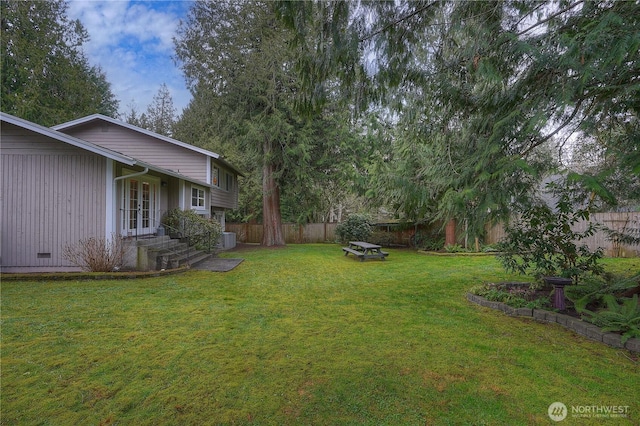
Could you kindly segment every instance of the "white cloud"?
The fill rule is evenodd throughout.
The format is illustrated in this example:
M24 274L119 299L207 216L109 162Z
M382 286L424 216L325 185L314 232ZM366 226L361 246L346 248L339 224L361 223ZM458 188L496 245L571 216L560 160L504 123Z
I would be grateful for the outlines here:
M139 2L118 0L102 1L72 0L69 4L68 14L70 18L79 19L88 31L90 39L83 47L92 65L99 65L106 74L115 95L120 101L120 112L129 111L129 105L134 103L139 112L144 110L163 83L167 84L179 114L188 103L191 96L185 85L181 70L173 63L174 48L172 39L176 32L180 19L184 19L189 7L189 2L179 1L147 1Z

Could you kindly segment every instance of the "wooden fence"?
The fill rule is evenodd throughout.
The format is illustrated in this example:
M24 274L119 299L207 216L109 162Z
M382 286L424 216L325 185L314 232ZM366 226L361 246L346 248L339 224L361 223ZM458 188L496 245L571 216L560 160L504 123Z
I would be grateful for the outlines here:
M283 231L285 242L289 244L310 243L331 242L335 241L335 229L338 223L313 223L302 225L288 223L283 225ZM243 243L258 243L262 242L263 232L262 224L234 223L226 223L225 227L227 232L232 232L236 233L236 241Z
M338 223L312 223L303 225L293 224L282 224L286 244L336 242L335 230ZM592 220L611 230L623 231L636 237L640 236L640 212L630 212L628 213L598 213L592 215ZM629 257L640 256L640 245L632 246L614 243L609 237L606 231L600 230L593 236L583 241L592 251L599 247L604 249L606 256L617 257ZM232 223L226 223L226 231L235 233L237 241L243 243L261 243L263 233L262 224ZM380 232L388 232L387 241L394 245L409 245L409 241L414 232L414 228L397 229L393 226L379 226L375 228ZM499 225L487 228L483 244L494 244L504 238L505 234L503 226ZM576 225L576 231L586 230L586 222ZM460 245L465 241L464 235L459 237Z
M579 243L588 245L590 250L595 250L600 247L604 250L606 256L613 257L631 257L640 256L640 245L629 245L621 244L611 240L606 229L620 232L639 237L640 235L640 212L625 212L623 213L596 213L591 215L591 221L600 224L603 229L598 230L594 235L583 240ZM499 224L495 226L487 229L485 244L491 244L501 241L505 236L503 225ZM589 222L583 221L575 225L573 230L577 232L585 231Z
M337 239L335 232L338 223L311 223L302 225L287 223L283 225L283 232L286 244L335 242ZM236 233L236 240L241 243L259 243L262 241L263 231L262 224L234 223L226 223L225 231ZM398 225L379 225L373 228L375 233L385 233L385 242L392 245L399 246L408 246L411 237L415 231L413 226L408 228L404 227L400 229Z

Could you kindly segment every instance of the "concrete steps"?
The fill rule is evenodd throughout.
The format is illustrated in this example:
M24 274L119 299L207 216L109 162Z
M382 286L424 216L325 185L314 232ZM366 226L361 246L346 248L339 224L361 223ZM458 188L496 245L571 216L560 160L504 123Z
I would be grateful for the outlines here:
M140 238L136 241L136 245L138 252L138 270L154 270L173 269L187 265L191 266L210 258L213 254L198 250L193 247L189 247L187 243L177 239L172 239L168 236L162 236L158 237L150 237Z

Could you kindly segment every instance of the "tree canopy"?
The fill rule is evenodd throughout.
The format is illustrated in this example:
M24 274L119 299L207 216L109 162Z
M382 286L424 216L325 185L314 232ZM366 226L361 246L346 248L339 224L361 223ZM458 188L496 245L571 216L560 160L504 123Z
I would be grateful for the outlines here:
M350 131L350 114L348 109L336 108L328 101L321 110L310 115L300 114L295 106L302 93L300 79L294 71L297 51L291 48L295 34L278 20L274 2L251 1L247 2L198 2L194 4L176 40L176 50L194 97L182 116L176 130L181 139L221 152L247 172L243 203L255 211L247 211L247 216L262 219L265 230L263 244L268 245L284 244L281 225L283 212L289 220L305 222L322 203L322 189L350 170L344 164L353 158L353 151L359 147Z
M174 127L176 123L176 110L173 103L173 99L167 86L164 82L157 91L145 112L139 114L134 105L130 105L129 111L125 113L123 118L126 122L162 135L172 137L174 132Z
M300 34L316 31L333 46L297 44L306 50L296 69L304 75L305 88L310 95L323 82L338 76L355 96L354 103L362 104L363 95L369 104L383 105L396 122L393 128L393 160L375 166L377 196L414 218L431 213L435 219L465 218L473 232L480 233L487 220L505 216L515 199L529 198L538 178L565 154L549 156L570 140L579 145L584 138L598 138L611 161L609 167L636 174L640 173L638 111L640 95L640 6L637 2L617 1L520 1L488 2L464 1L334 2L307 2L303 8L292 2L279 2L279 10L285 21ZM582 179L587 187L613 202L599 175ZM321 96L306 103L307 110L322 102ZM361 69L367 72L344 72Z
M39 1L4 0L0 4L2 58L0 62L0 72L2 83L0 102L2 111L48 126L94 113L116 116L118 104L104 73L99 67L91 66L82 51L81 46L89 37L79 20L69 20L66 14L67 4L62 0Z

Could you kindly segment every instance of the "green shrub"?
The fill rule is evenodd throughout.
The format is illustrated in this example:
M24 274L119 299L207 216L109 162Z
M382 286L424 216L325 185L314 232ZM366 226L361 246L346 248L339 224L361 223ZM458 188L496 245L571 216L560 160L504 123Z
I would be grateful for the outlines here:
M432 251L436 251L440 250L444 247L445 241L445 237L439 229L433 229L435 230L425 231L419 230L412 236L410 242L413 247L423 250Z
M568 286L565 289L565 296L573 303L575 308L578 313L582 313L588 310L595 310L604 306L604 297L607 295L619 295L632 288L636 287L639 279L640 275L624 278L609 276L588 276L580 285Z
M354 241L367 241L370 239L372 232L371 226L367 217L363 215L353 214L347 218L347 220L337 225L335 232L337 237L341 242Z
M498 253L499 251L499 246L496 244L489 244L487 245L483 245L481 249L482 252L487 253Z
M559 276L573 279L577 282L579 276L588 273L597 275L604 271L599 262L603 255L601 248L592 252L585 244L578 245L580 241L593 235L598 228L596 224L589 222L590 213L588 208L577 208L569 193L561 193L554 209L543 203L525 208L518 221L505 227L507 237L498 246L500 253L498 257L507 271L524 274L532 272L536 277L549 276ZM574 225L582 221L588 221L585 231L573 231Z
M162 223L170 234L178 233L178 237L187 239L188 243L198 249L203 250L215 247L218 243L222 235L222 229L220 223L213 219L208 219L199 215L194 210L186 210L174 209L167 212L163 218Z
M455 244L451 245L446 245L444 250L448 253L461 253L470 252L470 249L465 248L458 244Z
M623 299L622 303L618 303L617 299L612 295L609 294L602 297L605 302L607 309L596 312L585 310L585 315L584 319L590 322L606 331L618 332L622 333L622 341L623 343L630 338L635 337L640 337L640 307L638 304L638 295L636 294L631 298L627 298Z

